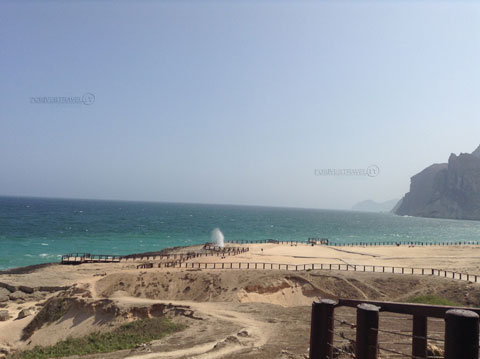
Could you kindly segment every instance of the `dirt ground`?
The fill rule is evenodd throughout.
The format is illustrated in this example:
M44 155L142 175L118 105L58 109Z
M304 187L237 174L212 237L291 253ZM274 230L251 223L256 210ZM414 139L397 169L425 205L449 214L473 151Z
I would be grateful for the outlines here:
M88 356L84 358L185 358L260 358L291 359L308 357L311 304L317 298L345 298L387 301L403 301L413 296L427 294L436 294L466 306L480 306L480 284L432 276L316 270L300 271L270 270L202 270L162 268L136 269L137 262L122 263L84 264L77 266L52 265L0 274L0 311L7 310L10 319L0 322L0 358L16 350L27 349L37 345L49 345L66 338L80 336L96 331L107 331L127 321L161 315L188 325L187 329L133 350ZM301 264L308 263L336 263L388 265L460 270L464 273L478 274L480 248L474 247L399 247L353 247L336 248L278 245L251 245L248 253L224 259L216 257L196 258L191 260L260 262ZM37 316L46 302L60 299L69 299L68 311L59 319L51 323L38 323L29 339L21 339L25 329ZM335 345L348 351L349 340L354 338L355 311L350 308L340 308L335 311L337 333ZM381 325L383 329L411 330L411 318L382 312ZM409 341L402 337L394 338L382 333L382 340L398 350L408 350ZM429 327L432 336L442 337L443 320L431 320Z

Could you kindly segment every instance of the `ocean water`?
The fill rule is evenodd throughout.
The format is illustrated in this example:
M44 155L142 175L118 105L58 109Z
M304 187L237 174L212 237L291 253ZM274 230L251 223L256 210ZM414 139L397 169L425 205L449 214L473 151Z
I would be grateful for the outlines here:
M403 217L385 213L368 213L345 211L216 205L79 200L0 197L0 269L58 261L63 253L86 252L94 254L126 254L160 250L167 247L200 244L210 240L211 231L218 226L227 240L253 240L268 239L305 241L310 237L323 237L339 243L398 241L418 241L435 242L480 240L480 222Z

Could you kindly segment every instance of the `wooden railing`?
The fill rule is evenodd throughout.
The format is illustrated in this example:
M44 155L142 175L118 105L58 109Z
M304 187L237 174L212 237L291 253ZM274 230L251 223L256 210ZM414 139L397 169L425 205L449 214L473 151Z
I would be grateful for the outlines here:
M159 262L157 268L167 267L176 268L219 269L246 269L269 270L304 271L316 270L351 271L357 272L376 273L435 276L445 278L463 280L478 283L480 282L480 275L464 273L428 268L399 267L389 266L356 265L333 263L293 264L254 262L190 262L178 259L176 260ZM153 268L154 264L145 263L136 267L138 268ZM213 251L212 256L217 255Z
M103 262L107 263L118 262L123 258L121 256L113 255L94 254L86 253L71 253L62 256L61 261L62 264L77 264L91 262L91 263L96 262Z
M204 250L213 251L221 253L226 253L230 252L239 253L243 253L248 251L248 248L244 247L223 247L215 245L210 243L206 243L203 247Z
M351 354L357 359L377 359L380 351L382 357L402 357L418 359L433 358L427 355L427 343L431 340L444 342L444 356L435 356L435 358L456 359L478 359L479 347L479 320L480 308L468 308L372 301L365 301L346 299L333 300L329 299L323 299L312 303L310 342L310 359L332 359L339 350L334 343L334 336L338 336L351 342L353 350ZM403 331L386 330L379 327L379 312L397 313L412 316L412 327L411 334L407 334ZM336 318L335 313L336 308L345 307L356 308L356 323L349 323L356 331L355 339L340 335L335 329ZM411 350L402 350L388 348L384 342L380 343L378 339L379 333L387 333L391 335L408 336L411 340ZM432 338L428 335L427 318L441 318L445 320L444 339Z
M322 238L318 240L317 238L310 238L306 241L293 240L287 241L271 239L259 240L234 240L226 241L226 243L243 244L264 244L271 243L275 244L304 245L321 245L337 247L374 246L426 246L449 246L472 245L480 245L480 241L462 241L440 242L414 241L391 241L369 242L338 242L330 240L327 238Z
M227 247L222 250L214 250L210 247L211 251L205 252L175 253L169 254L135 254L123 256L113 255L101 255L85 253L74 253L63 255L61 261L62 264L75 264L99 262L106 262L104 263L113 262L147 260L185 261L190 259L202 257L216 256L220 256L224 257L229 256L234 256L243 253L249 252L249 247Z
M184 261L195 258L206 257L219 257L234 256L243 253L249 252L249 247L229 247L229 250L221 251L214 250L206 252L197 252L172 254L152 255L130 255L121 258L125 261L132 260L149 260Z

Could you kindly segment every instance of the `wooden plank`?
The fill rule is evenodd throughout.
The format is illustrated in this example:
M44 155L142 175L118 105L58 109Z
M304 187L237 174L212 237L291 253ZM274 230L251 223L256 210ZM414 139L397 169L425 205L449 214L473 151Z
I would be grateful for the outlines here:
M338 307L343 306L356 307L360 304L365 303L371 304L380 307L380 311L390 312L394 313L414 315L438 318L444 318L447 311L451 309L460 309L472 311L480 315L480 308L457 307L447 306L436 306L421 304L400 303L394 302L371 301L367 300L339 299Z

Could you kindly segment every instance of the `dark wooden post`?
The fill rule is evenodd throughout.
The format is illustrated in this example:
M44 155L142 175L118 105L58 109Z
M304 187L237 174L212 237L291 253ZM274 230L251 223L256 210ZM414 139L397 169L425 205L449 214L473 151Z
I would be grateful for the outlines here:
M357 306L357 318L356 341L356 359L377 359L378 345L378 334L379 312L379 307L369 304L364 303Z
M478 359L479 348L478 344L479 340L479 315L472 311L457 309L451 309L446 312L445 317L445 359Z
M313 302L312 305L311 330L310 343L310 359L329 359L333 358L333 341L334 319L334 308L337 303L336 301L328 299L321 299L323 300Z
M412 356L419 358L427 358L427 317L414 315L413 317L412 342Z

